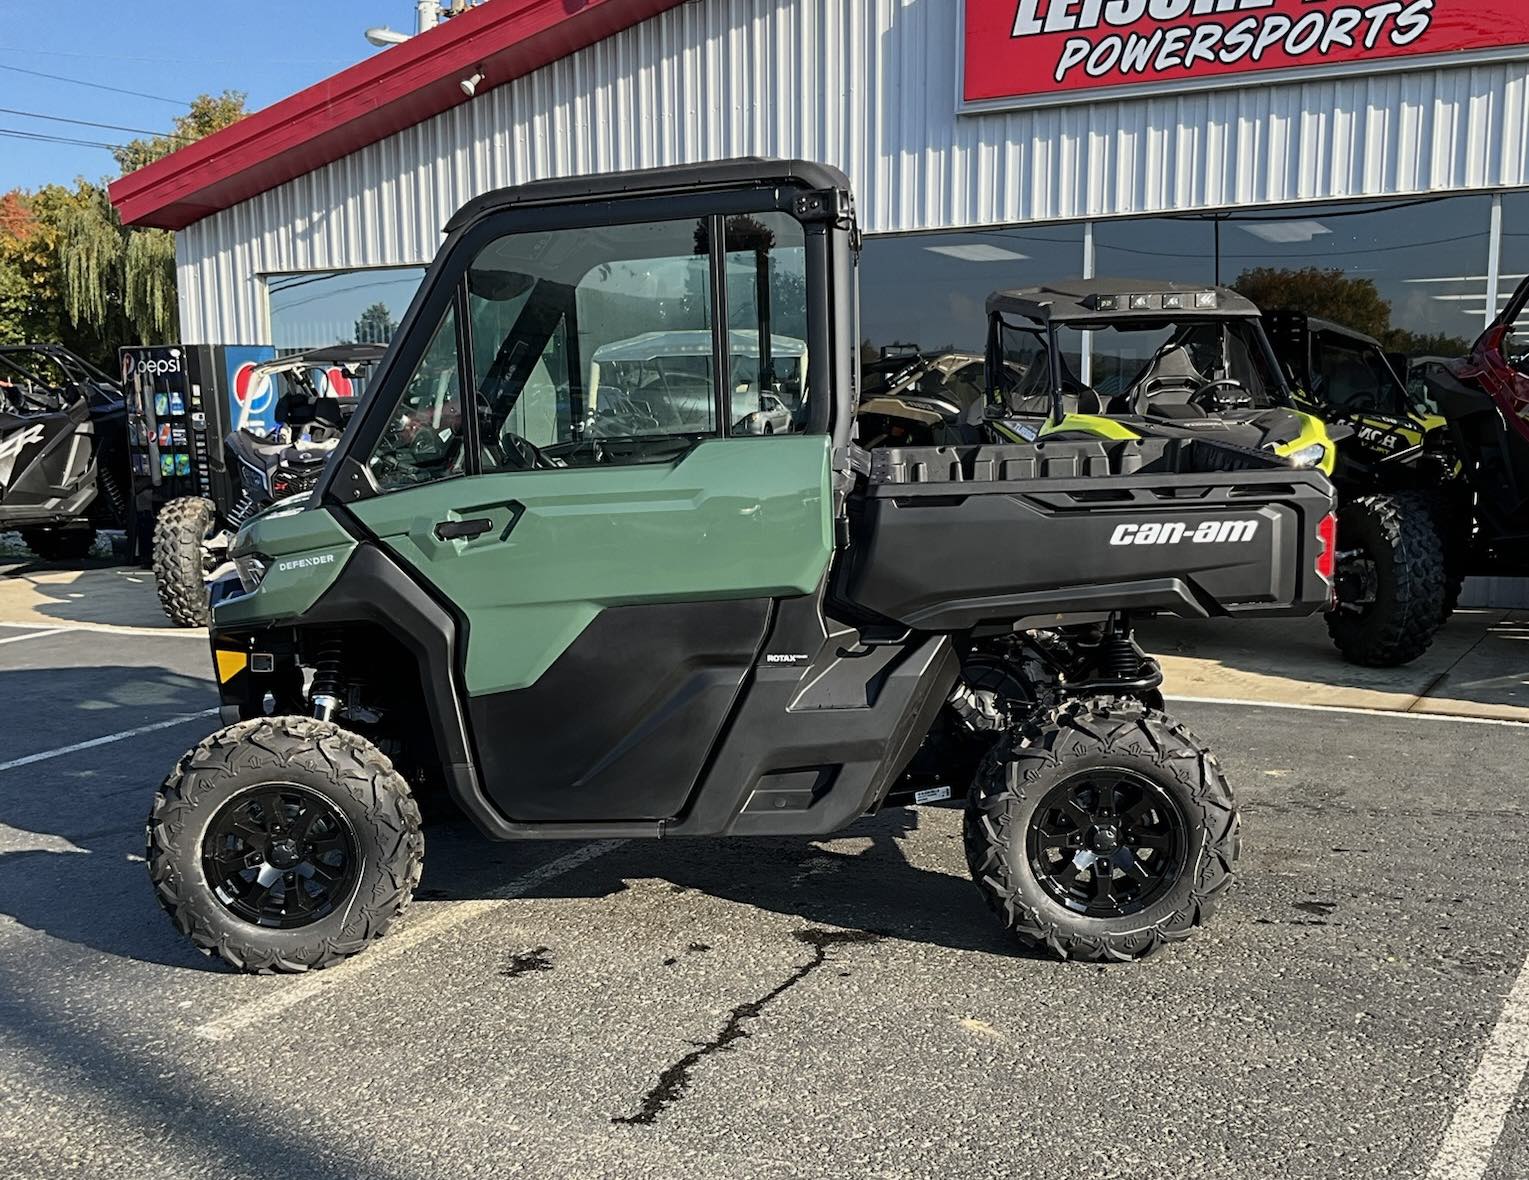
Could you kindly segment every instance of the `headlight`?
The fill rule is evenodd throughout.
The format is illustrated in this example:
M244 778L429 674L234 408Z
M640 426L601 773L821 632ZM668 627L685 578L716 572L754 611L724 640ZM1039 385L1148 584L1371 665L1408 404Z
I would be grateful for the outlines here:
M1302 448L1288 455L1287 459L1295 468L1315 468L1320 466L1325 459L1327 449L1324 444L1316 443Z
M267 571L269 561L261 555L251 553L233 559L242 588L246 594L253 593L260 585Z

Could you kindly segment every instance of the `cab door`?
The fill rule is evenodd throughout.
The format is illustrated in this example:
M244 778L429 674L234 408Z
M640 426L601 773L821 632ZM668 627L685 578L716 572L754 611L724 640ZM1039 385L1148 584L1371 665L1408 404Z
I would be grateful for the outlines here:
M519 822L658 820L678 815L754 664L778 599L820 593L834 537L827 417L809 389L807 278L804 227L769 194L754 194L758 209L728 215L708 210L654 220L640 202L612 223L526 230L513 215L464 237L453 252L459 264L437 269L436 314L406 330L430 337L395 390L385 380L367 421L385 416L364 462L377 491L350 505L362 524L455 610L466 655L460 674L484 788L511 820ZM791 409L790 427L762 436L731 420L734 394L745 385Z

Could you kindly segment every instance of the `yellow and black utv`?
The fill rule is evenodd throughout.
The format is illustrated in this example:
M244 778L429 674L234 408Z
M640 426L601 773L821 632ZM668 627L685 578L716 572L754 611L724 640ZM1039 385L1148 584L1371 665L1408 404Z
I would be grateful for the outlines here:
M1201 449L1200 461L1255 468L1275 462L1337 475L1361 424L1321 418L1298 398L1255 304L1229 289L1161 281L1102 279L1068 281L992 294L989 299L988 365L991 429L1007 437L1037 440L1089 434L1108 439L1158 438ZM1337 648L1351 661L1370 666L1400 666L1427 650L1445 615L1445 559L1433 507L1411 491L1340 481L1336 599L1327 624Z

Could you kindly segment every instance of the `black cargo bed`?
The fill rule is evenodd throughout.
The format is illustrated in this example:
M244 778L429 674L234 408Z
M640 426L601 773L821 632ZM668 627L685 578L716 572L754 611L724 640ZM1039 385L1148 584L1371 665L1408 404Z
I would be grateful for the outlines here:
M935 631L1011 625L1056 626L1116 610L1210 617L1233 615L1306 615L1326 608L1331 590L1317 570L1320 521L1333 510L1330 484L1319 472L1264 465L1260 456L1176 440L1060 440L1031 444L876 449L869 453L869 471L850 503L851 545L838 566L837 591L846 599L904 626ZM1245 470L1185 470L1195 463L1247 465Z

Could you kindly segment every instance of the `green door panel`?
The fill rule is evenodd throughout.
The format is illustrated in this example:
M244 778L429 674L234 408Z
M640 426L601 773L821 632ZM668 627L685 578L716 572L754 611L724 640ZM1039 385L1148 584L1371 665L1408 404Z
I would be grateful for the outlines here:
M828 567L833 543L830 442L824 435L704 441L675 464L555 469L479 475L394 492L354 504L353 512L404 561L416 568L468 617L467 688L472 696L532 686L604 608L618 605L806 595L815 591ZM441 541L435 531L442 521L487 519L491 527L474 539Z

